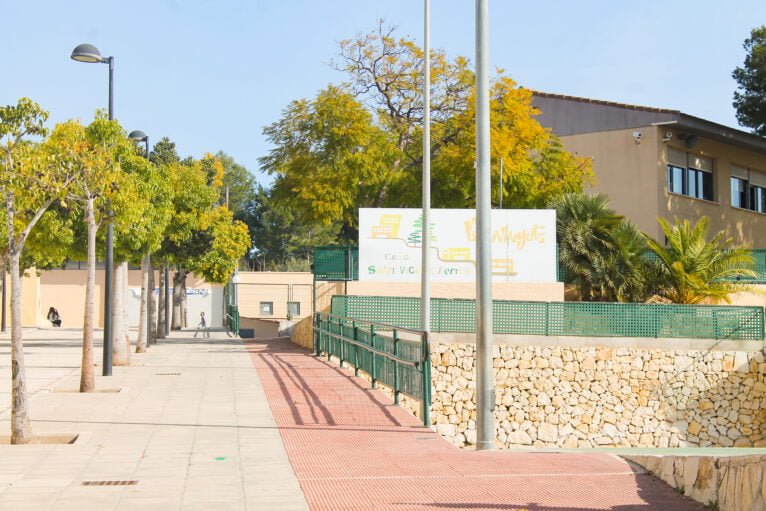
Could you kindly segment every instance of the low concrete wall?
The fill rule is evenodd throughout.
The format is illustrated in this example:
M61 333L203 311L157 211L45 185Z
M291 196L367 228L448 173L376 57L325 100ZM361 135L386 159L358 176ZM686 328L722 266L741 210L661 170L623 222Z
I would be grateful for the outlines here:
M661 455L622 455L622 457L640 465L673 487L678 489L686 495L715 509L722 511L758 511L766 509L766 455L728 456L677 456L665 454Z
M517 339L519 344L496 342L494 349L496 443L500 447L596 447L603 446L642 447L745 446L766 447L766 362L762 343L741 345L752 351L719 351L713 342L702 341L698 349L676 349L676 339L643 339L653 347L641 347L641 340L605 339L591 340L591 345L553 345L551 338L539 337L537 346L529 345L530 339ZM433 341L432 346L432 421L440 433L459 446L474 445L476 436L475 383L475 344ZM683 340L680 346L689 346L690 340ZM632 347L616 347L623 343Z

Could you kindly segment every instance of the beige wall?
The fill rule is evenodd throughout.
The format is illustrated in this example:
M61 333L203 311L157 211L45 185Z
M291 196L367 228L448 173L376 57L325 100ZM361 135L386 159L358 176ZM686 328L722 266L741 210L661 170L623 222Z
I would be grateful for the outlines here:
M562 301L564 297L564 283L524 283L492 282L493 299L500 300ZM420 296L420 283L406 282L373 282L356 281L348 283L348 295L397 296ZM434 282L430 285L432 297L439 298L465 298L474 299L476 295L476 283L456 283Z
M667 193L667 184L665 178L661 183L659 215L672 221L675 217L694 220L704 215L711 218L710 231L712 235L724 229L736 242L755 248L766 247L766 214L749 211L731 206L731 194L730 181L732 164L757 170L766 174L766 155L760 154L733 146L700 137L697 146L687 151L713 159L714 175L714 201L708 201ZM686 151L673 130L663 130L673 132L674 136L667 144L679 150ZM665 151L662 147L663 161Z
M737 242L755 248L766 247L766 214L731 207L730 182L732 164L766 172L766 155L700 137L698 144L687 150L679 137L680 131L666 126L649 126L640 128L564 136L562 141L566 149L579 155L592 157L597 181L591 191L606 194L610 199L610 206L633 221L643 231L659 240L665 239L656 219L662 217L672 221L676 218L694 221L702 216L711 218L711 234L723 230ZM702 155L713 159L714 187L714 202L668 193L667 188L667 147ZM637 145L632 134L637 131L642 133L641 143ZM668 142L662 140L667 131L673 135Z
M564 136L561 140L567 150L581 156L593 158L593 166L597 181L592 188L592 192L605 194L609 197L610 206L619 213L631 219L643 231L655 236L659 233L656 219L659 208L659 200L658 189L664 185L664 165L660 160L658 153L658 129L652 127ZM633 131L640 131L642 135L641 144L636 144Z
M287 301L300 302L300 314L293 319L310 316L312 309L312 296L313 274L306 272L239 272L240 282L237 286L239 312L241 317L274 320L287 319ZM272 302L272 315L261 314L260 306L261 302Z

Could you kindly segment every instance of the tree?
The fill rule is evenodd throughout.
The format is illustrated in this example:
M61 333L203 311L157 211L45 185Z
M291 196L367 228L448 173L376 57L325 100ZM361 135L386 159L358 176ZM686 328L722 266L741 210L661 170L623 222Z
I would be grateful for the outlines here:
M12 324L11 347L12 393L11 430L11 444L23 444L32 441L32 432L29 420L23 347L23 333L21 323L21 255L32 230L52 204L61 198L72 180L73 171L52 147L56 140L47 139L42 146L25 141L27 136L44 136L47 131L43 125L49 114L28 98L21 98L17 104L0 107L0 157L2 165L0 169L0 191L5 204L5 212L7 243L5 250L10 263L11 287L11 320Z
M647 257L648 248L641 234L635 226L609 208L607 198L602 195L592 196L578 193L564 195L554 200L548 205L557 211L557 240L559 247L559 259L566 272L566 283L575 286L583 300L643 302L655 291L658 271L651 259Z
M228 206L233 214L235 219L244 220L247 214L248 206L252 200L255 190L255 179L248 169L238 163L230 156L222 151L215 154L215 158L220 162L224 169L222 190L224 194L223 200L220 202L225 203L225 197L228 196Z
M265 128L264 133L274 147L268 155L260 160L263 170L280 178L274 183L273 198L290 203L300 220L308 222L343 222L342 236L355 239L358 207L420 207L420 187L422 168L422 79L423 51L411 40L394 38L393 31L381 23L375 31L355 39L341 42L339 58L334 67L348 74L348 84L324 88L313 99L293 101L283 112L281 119ZM540 207L553 195L581 190L593 177L589 160L575 157L565 152L554 135L544 129L533 117L539 113L531 104L531 92L520 88L500 71L492 89L491 106L493 174L498 176L500 158L506 169L503 186L506 203L518 207ZM466 58L448 59L441 49L432 53L432 122L431 135L432 202L435 207L471 207L475 204L474 135L474 75Z
M93 344L95 317L95 285L96 239L98 230L104 221L113 218L112 214L121 202L119 195L121 190L130 190L132 185L120 168L120 155L132 147L124 132L116 121L107 120L103 113L98 113L94 121L86 127L75 121L70 121L57 125L50 139L56 142L58 150L67 157L68 165L77 170L71 186L67 190L66 200L79 203L82 208L87 239L85 244L87 268L83 345L80 392L91 392L95 390ZM79 255L82 245L75 244L74 253Z
M760 27L752 29L750 38L746 39L743 46L747 53L743 66L735 69L732 74L738 85L739 91L735 91L733 105L736 110L737 119L741 125L752 128L755 133L766 137L766 25Z
M275 271L309 271L314 246L336 244L340 225L337 221L328 225L317 222L308 222L300 220L294 208L287 202L274 199L271 195L271 191L259 186L249 208L246 219L249 225L255 250L251 257L262 262L261 270L269 269Z
M709 217L702 217L693 225L687 220L673 224L662 218L657 219L667 239L667 247L646 236L646 241L649 247L661 261L665 286L660 290L660 294L675 303L694 304L707 300L730 302L729 295L735 292L748 290L750 286L734 279L743 278L754 278L758 275L753 270L754 260L747 249L733 246L731 238L726 238L724 231L719 232L708 242Z

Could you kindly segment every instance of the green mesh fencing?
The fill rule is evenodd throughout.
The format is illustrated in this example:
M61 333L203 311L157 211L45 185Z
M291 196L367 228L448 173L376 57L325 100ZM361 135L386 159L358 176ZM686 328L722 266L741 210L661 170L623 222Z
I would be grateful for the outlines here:
M335 357L355 368L355 373L362 371L370 376L373 386L379 382L391 388L394 392L395 402L399 403L399 395L403 394L422 402L422 417L425 425L430 425L430 357L427 336L424 332L408 331L397 327L346 318L319 312L314 316L314 350L317 355L326 354L328 358ZM408 335L410 339L401 339L400 335Z
M686 338L748 340L764 340L764 309L759 307L699 305L634 304L620 303L501 301L493 301L494 334L619 337ZM411 329L420 329L420 299L407 297L349 296L334 296L332 302L332 314L360 320L385 323ZM433 298L431 302L431 332L475 332L475 300Z
M316 280L335 281L347 281L358 280L358 247L316 247L314 250L314 257L313 272Z

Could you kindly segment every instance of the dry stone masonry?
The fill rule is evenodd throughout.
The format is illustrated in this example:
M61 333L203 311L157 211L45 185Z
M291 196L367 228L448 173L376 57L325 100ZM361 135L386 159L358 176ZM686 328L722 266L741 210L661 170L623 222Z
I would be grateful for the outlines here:
M553 447L668 447L719 446L766 447L766 360L763 352L701 351L592 347L557 347L494 345L494 358L496 401L495 417L497 446L506 448ZM432 343L432 397L431 418L438 432L457 446L470 446L476 442L475 367L475 346L471 344Z

